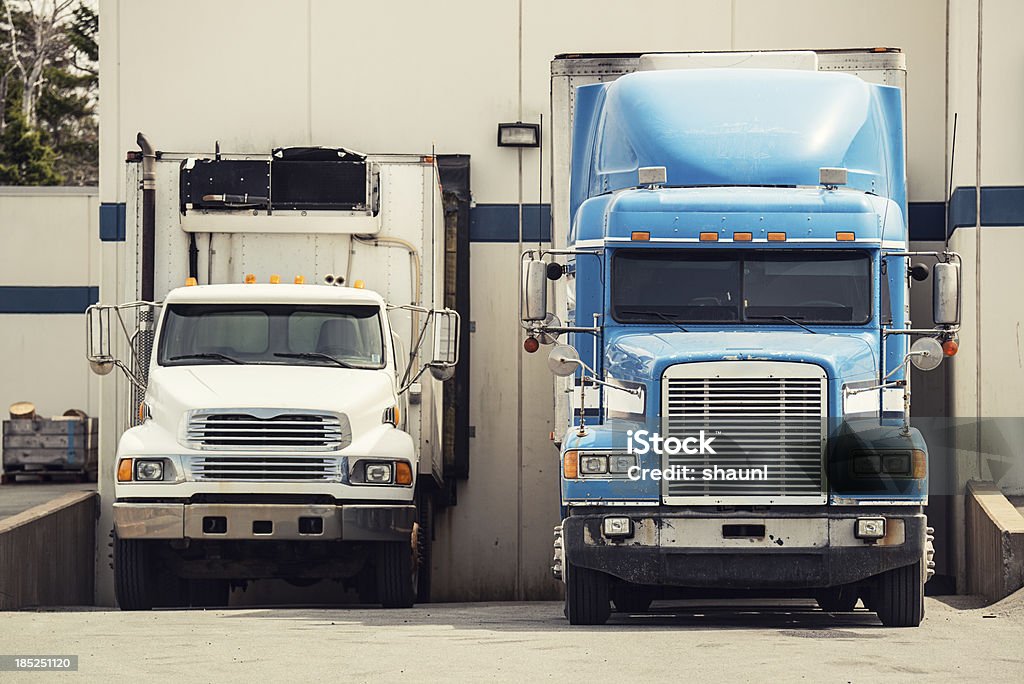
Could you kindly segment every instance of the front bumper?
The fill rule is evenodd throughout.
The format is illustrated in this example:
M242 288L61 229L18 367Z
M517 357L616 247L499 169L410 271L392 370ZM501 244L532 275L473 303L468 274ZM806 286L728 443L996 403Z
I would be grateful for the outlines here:
M777 514L756 517L693 512L684 514L617 508L572 515L562 522L562 538L565 560L576 566L590 568L632 583L669 586L748 589L829 587L861 581L885 571L911 564L923 558L927 526L925 516L916 508L909 510L860 510L839 513ZM886 517L888 534L876 543L866 543L854 536L853 527L857 517ZM634 522L634 537L611 541L602 532L603 519L609 517L629 516ZM726 525L732 530L763 526L763 537L726 537Z
M117 502L113 506L115 531L120 539L130 539L335 540L360 541L409 541L416 518L416 508L411 505L321 505L142 503Z

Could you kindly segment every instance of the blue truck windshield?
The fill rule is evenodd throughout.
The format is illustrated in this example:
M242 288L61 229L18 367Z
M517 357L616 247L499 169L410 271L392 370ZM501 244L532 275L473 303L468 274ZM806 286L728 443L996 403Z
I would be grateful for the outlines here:
M381 368L384 364L382 328L379 307L363 305L196 304L170 304L161 329L158 363L164 366L210 364L248 364L331 365L354 368Z
M671 321L681 323L765 323L790 319L804 324L859 325L871 320L871 260L866 252L847 250L721 250L637 249L617 251L613 257L611 291L612 315L618 322L629 323Z

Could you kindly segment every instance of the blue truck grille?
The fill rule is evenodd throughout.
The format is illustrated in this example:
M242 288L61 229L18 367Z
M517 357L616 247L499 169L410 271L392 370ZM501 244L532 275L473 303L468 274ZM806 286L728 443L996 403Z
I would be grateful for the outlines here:
M767 504L778 503L811 504L825 503L824 474L825 419L827 414L825 373L819 367L809 364L756 361L689 363L668 368L663 379L662 436L683 439L701 434L714 438L709 447L716 453L664 454L662 467L679 473L685 465L692 477L664 480L663 497L668 504Z

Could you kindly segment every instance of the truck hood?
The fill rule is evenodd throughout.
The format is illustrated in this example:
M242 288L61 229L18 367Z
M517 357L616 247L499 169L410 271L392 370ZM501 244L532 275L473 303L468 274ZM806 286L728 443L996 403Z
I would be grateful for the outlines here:
M186 412L193 409L234 409L257 408L294 409L340 413L348 416L354 433L381 423L382 411L396 403L393 379L387 371L307 366L261 365L200 365L176 367L154 367L151 372L146 396L154 418L172 432L176 432Z
M623 330L609 333L606 348L606 369L611 376L619 379L645 382L658 381L668 366L680 363L731 360L768 360L812 363L822 367L830 379L848 382L870 380L877 375L877 344L872 333L862 332L838 334L779 331L737 332L662 332Z

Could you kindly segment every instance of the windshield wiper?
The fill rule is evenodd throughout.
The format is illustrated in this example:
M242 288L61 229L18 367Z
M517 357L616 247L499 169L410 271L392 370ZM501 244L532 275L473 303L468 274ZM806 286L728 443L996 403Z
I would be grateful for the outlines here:
M621 313L629 315L639 315L654 316L674 326L684 332L689 332L688 330L662 312L650 310L627 310L619 312Z
M191 359L219 359L238 364L244 364L245 362L222 353L216 352L204 352L170 357L169 360L173 361Z
M785 315L757 316L748 315L747 318L752 319L777 320L783 320L800 327L813 334L817 334L817 332L800 322L796 319Z
M323 359L334 363L342 368L353 369L357 367L330 355L318 352L303 352L301 353L274 353L275 357L306 359Z

